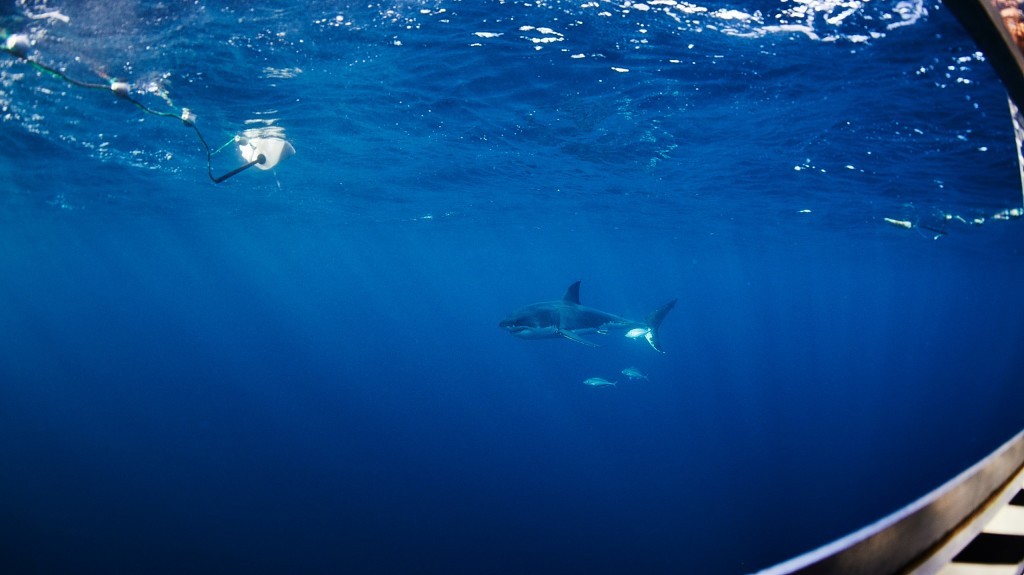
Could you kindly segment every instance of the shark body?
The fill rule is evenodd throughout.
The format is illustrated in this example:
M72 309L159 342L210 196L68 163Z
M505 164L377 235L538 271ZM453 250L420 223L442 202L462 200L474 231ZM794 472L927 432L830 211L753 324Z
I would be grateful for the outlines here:
M600 347L579 335L593 333L605 334L612 330L627 330L626 336L632 338L642 337L657 351L663 353L660 343L658 331L663 319L674 306L677 300L673 300L651 313L642 321L632 320L593 308L581 305L579 295L580 281L575 281L567 290L561 300L535 303L518 310L500 322L499 326L515 336L526 339L564 338L591 347Z

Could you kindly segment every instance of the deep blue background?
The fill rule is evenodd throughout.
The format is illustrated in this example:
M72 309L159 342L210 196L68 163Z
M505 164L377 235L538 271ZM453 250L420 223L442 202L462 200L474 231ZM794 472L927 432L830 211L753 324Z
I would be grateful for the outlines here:
M77 90L7 58L0 69L5 116L0 141L0 407L0 562L6 572L559 572L738 573L754 571L839 537L906 505L988 453L1022 427L1021 221L993 221L992 213L1021 204L1011 133L1002 88L948 13L935 5L914 25L889 30L879 23L895 6L864 8L835 31L816 19L819 42L799 33L741 37L710 28L727 24L703 12L686 25L654 12L599 17L575 5L465 3L334 8L313 2L288 10L258 11L222 3L174 6L122 3L61 7L72 22L25 18L41 10L19 4L3 25L34 32L33 56L97 82L97 69L132 79L163 77L174 104L197 109L205 135L218 145L251 118L280 124L299 152L273 173L248 172L215 187L191 132L102 93ZM514 339L496 327L503 315L528 303L557 298L579 278L583 303L634 318L679 297L661 332L666 355L619 336L589 336L604 347ZM651 380L594 390L581 382L635 365ZM552 26L567 38L535 50L521 25ZM945 228L944 238L886 225L884 216ZM981 227L943 219L946 213L987 219ZM240 161L229 152L214 158L218 174ZM168 108L159 97L138 93L150 106ZM352 26L329 26L339 11Z

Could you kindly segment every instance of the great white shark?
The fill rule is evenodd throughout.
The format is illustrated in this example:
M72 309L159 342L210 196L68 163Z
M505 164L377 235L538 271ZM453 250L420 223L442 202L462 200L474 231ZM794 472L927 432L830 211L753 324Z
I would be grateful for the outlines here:
M561 300L535 303L527 306L513 313L500 322L499 326L515 336L526 339L563 338L592 347L600 346L581 337L580 333L595 333L604 334L611 330L627 330L626 336L632 338L643 337L656 351L664 353L660 344L658 330L664 318L676 303L674 299L651 313L642 321L632 320L593 308L581 305L579 295L580 281L575 281L567 290Z

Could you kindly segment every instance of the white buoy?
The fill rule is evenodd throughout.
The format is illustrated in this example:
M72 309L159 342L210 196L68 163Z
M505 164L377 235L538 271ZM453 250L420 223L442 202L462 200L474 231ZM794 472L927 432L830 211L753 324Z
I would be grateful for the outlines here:
M127 82L123 81L113 81L110 83L110 87L113 93L119 97L123 98L127 98L130 94L130 86Z
M913 226L912 222L905 220L899 220L891 218L885 217L884 221L895 226L902 227L902 228L911 229Z
M268 170L274 167L282 160L296 153L293 146L285 140L278 138L252 138L244 141L239 146L240 152L247 162L252 162L257 160L261 154L265 159L263 163L257 163L256 166L263 170Z
M13 34L6 39L5 43L5 47L7 51L20 58L25 58L29 47L29 40L27 36L23 34Z

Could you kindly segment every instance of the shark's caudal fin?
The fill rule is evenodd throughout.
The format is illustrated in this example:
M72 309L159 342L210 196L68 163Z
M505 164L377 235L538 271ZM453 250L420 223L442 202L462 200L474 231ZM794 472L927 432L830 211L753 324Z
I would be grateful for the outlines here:
M666 315L671 311L678 300L674 299L660 308L652 312L644 319L649 329L645 336L646 339L653 349L659 352L664 353L660 345L659 328Z

